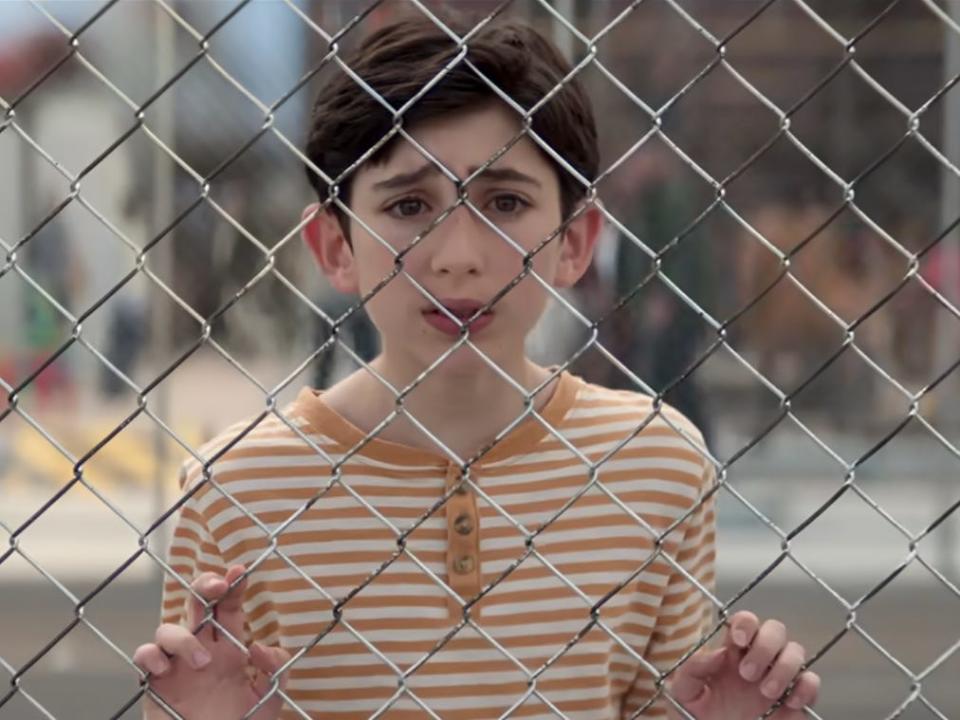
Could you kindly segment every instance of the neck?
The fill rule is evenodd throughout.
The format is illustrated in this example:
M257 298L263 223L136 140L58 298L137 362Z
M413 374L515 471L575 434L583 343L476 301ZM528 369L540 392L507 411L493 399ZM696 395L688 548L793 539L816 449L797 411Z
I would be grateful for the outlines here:
M477 361L468 371L457 372L441 364L417 383L404 398L404 408L439 441L463 460L472 457L506 429L524 410L524 394L481 361ZM396 407L395 398L390 390L363 368L346 380L357 385L350 394L355 398L361 395L366 399L361 410L355 406L350 411L353 422L365 431L373 428ZM405 415L400 415L378 434L380 438L410 446L440 450L437 444ZM528 394L545 382L550 372L521 356L515 364L498 363L505 373ZM413 383L420 373L404 370L382 355L370 365L397 389L402 389ZM556 378L533 399L533 407L538 411L547 403L556 386Z

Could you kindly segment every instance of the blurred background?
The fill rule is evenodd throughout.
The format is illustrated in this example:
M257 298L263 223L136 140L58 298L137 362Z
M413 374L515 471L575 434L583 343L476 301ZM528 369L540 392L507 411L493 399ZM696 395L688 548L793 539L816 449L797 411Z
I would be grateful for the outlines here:
M719 507L719 599L785 620L811 653L828 648L814 667L824 678L821 718L960 718L960 478L958 386L960 339L960 221L960 3L941 0L646 0L514 0L503 12L542 27L575 62L585 57L592 37L597 61L579 74L595 104L603 152L598 195L612 217L590 272L563 298L598 325L603 351L588 348L570 368L590 381L637 390L625 368L696 421L727 471ZM336 318L354 301L329 289L296 234L301 210L312 199L296 150L304 145L312 96L336 68L322 62L334 35L341 49L391 19L419 10L406 1L298 0L121 2L6 0L0 6L0 539L9 550L0 555L0 719L139 717L136 707L120 713L137 688L136 674L123 656L150 639L159 617L161 569L148 553L163 553L170 528L165 514L177 499L177 467L193 448L229 423L261 413L270 391L284 404L305 384L326 387L358 366L341 348L311 358L330 333L311 303ZM530 341L531 356L542 363L566 363L590 335L563 303L554 303ZM360 311L340 336L362 359L376 355L376 335ZM466 0L421 4L487 14L503 3ZM638 146L658 122L663 133ZM653 275L655 253L667 279Z

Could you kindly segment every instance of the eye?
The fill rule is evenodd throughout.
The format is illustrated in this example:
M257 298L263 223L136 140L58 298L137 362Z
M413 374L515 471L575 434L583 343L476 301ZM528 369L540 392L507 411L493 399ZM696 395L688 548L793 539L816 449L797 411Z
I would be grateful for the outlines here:
M419 198L411 197L402 198L388 207L387 210L390 214L404 218L413 217L423 210L424 204Z
M530 204L516 194L507 193L495 196L493 203L496 210L501 213L510 214L516 213Z

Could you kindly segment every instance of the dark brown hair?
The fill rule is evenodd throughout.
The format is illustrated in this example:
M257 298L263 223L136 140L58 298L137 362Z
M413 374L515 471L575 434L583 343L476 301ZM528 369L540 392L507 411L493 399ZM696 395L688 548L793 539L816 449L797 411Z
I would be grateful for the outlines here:
M368 36L359 47L343 59L346 65L395 109L402 106L425 87L458 52L455 42L429 18L422 17L396 22ZM467 41L467 58L505 94L526 111L542 100L567 74L571 67L555 46L533 28L517 22L490 22ZM393 118L383 105L342 70L317 94L305 156L332 179L336 178L393 128ZM589 181L595 180L599 161L596 125L588 97L575 75L531 117L531 128L559 155ZM474 108L499 98L483 79L461 61L402 115L405 126L453 112ZM585 187L549 155L543 154L558 173L562 218L567 219L585 195ZM444 23L462 38L477 25L463 17L444 18ZM330 196L330 188L323 179L307 166L307 176L322 202ZM396 134L367 160L376 164L387 161L400 136ZM339 185L339 198L349 207L351 178L347 176ZM349 239L349 217L333 203L331 207Z

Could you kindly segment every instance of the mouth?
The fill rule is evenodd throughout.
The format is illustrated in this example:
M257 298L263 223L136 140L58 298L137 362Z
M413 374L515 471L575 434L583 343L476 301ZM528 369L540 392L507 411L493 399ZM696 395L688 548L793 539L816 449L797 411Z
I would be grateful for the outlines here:
M480 302L470 301L468 302L444 303L444 307L457 321L452 320L448 314L435 307L426 308L422 312L425 319L430 325L448 335L459 335L461 331L461 325L465 324L471 333L478 332L488 326L492 320L494 314L492 310L480 311L483 306Z
M471 299L437 298L444 309L448 312L462 321L469 319L478 313L485 304L477 300ZM430 314L437 315L441 317L447 317L446 313L442 312L439 308L432 304L423 310L424 314ZM492 309L487 309L478 315L478 319L493 313Z
M454 310L450 308L446 308L450 314L462 321L468 320L476 314L479 309L479 305L476 309L466 311L462 310ZM448 318L448 315L436 308L431 308L422 312L426 315L434 315L439 317ZM486 310L478 315L477 318L488 316L493 314L493 310Z

